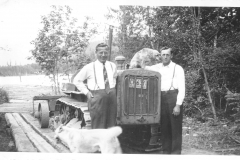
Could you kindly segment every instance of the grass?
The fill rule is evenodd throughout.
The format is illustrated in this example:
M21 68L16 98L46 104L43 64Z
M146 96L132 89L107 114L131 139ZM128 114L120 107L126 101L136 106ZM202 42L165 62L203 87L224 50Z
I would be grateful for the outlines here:
M0 104L4 103L8 103L9 101L9 95L7 91L2 88L0 88Z
M183 128L183 147L186 148L192 148L214 152L217 154L230 155L228 154L240 155L240 136L236 133L237 125L233 122L232 122L225 120L219 120L215 126L212 120L209 120L204 123L202 123L192 118L186 118L184 119Z
M12 137L7 131L7 128L9 131L9 127L7 127L7 123L5 119L5 113L0 113L0 145L1 143L0 148L0 152L15 152L17 151L15 146L14 141Z

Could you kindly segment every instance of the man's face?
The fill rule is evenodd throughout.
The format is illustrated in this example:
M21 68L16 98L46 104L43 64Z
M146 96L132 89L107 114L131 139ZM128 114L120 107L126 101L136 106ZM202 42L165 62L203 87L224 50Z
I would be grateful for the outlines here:
M172 56L170 47L169 49L163 50L161 52L161 56L163 65L168 65L170 63Z
M97 58L101 63L105 63L108 58L109 54L108 47L98 47L96 53Z

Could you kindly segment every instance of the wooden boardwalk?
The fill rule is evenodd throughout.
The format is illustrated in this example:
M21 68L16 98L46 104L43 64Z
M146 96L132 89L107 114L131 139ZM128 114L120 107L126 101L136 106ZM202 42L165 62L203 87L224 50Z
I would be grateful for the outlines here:
M44 129L40 128L40 124L39 124L38 120L28 113L6 113L5 116L8 125L10 126L12 133L16 146L18 152L33 152L54 153L68 153L70 152L68 148L62 144L60 143L56 143L55 139L54 138L54 132L48 128L44 128Z

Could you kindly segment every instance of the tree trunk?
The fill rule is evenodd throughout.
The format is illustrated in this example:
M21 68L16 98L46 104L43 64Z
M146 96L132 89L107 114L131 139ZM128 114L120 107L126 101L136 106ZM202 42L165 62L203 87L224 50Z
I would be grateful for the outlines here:
M109 60L108 58L109 62L111 59L112 45L112 40L113 36L112 38L113 32L113 26L110 25L109 28Z
M56 82L56 75L57 74L53 73L53 84L54 82L53 86L54 94L57 95L57 91Z
M123 38L122 45L122 52L123 54L126 53L126 46L125 45L127 41L127 26L125 25L127 25L125 21L126 17L125 9L124 11L123 9L122 22L122 33L123 37L121 38Z
M153 44L152 37L151 26L147 26L149 27L148 30L149 38L152 49L155 49L154 42ZM150 10L149 12L150 8L148 5L147 10L147 19L149 19L150 15L149 17L150 14Z
M202 64L202 69L204 74L204 78L205 82L208 95L209 102L211 106L213 113L214 119L216 122L217 119L216 114L215 107L212 100L211 93L209 85L207 78L206 72L203 65Z
M214 38L214 52L216 50L217 46L217 33Z
M67 71L68 82L71 82L70 77L69 73L70 74L69 60L67 55L66 59L67 67L68 70Z
M57 84L56 73L57 75L56 67L57 63L56 65L57 60L55 60L54 63L55 63L54 68L53 74L54 88L54 92L56 96L57 94Z
M214 36L214 44L213 45L214 45L214 53L217 47L217 39L219 38L217 36L218 35L218 31L217 32L216 35ZM218 18L219 17L219 12L217 12L218 15L216 19L216 20L218 24L219 19ZM218 29L217 29L218 30Z
M218 120L217 119L216 114L215 107L212 100L211 91L209 85L207 76L203 61L204 61L202 57L201 46L203 46L203 43L201 41L201 29L200 22L201 14L200 7L197 8L198 14L195 15L198 15L195 20L196 22L195 21L197 33L197 38L198 44L199 44L197 49L198 51L198 55L195 56L198 56L198 59L201 65L201 67L203 71L205 83L208 95L209 102L211 106L214 118L214 121Z
M56 84L57 90L57 94L60 94L60 89L58 75L59 77L58 72L58 62L57 64L58 60L57 58L56 63L56 67L55 65L56 71Z

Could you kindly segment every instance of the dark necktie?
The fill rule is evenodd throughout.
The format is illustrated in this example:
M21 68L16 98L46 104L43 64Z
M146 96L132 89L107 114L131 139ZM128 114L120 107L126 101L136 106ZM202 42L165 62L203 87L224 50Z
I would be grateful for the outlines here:
M110 89L108 77L107 72L105 67L105 63L103 63L103 73L105 86L105 90L108 91Z

